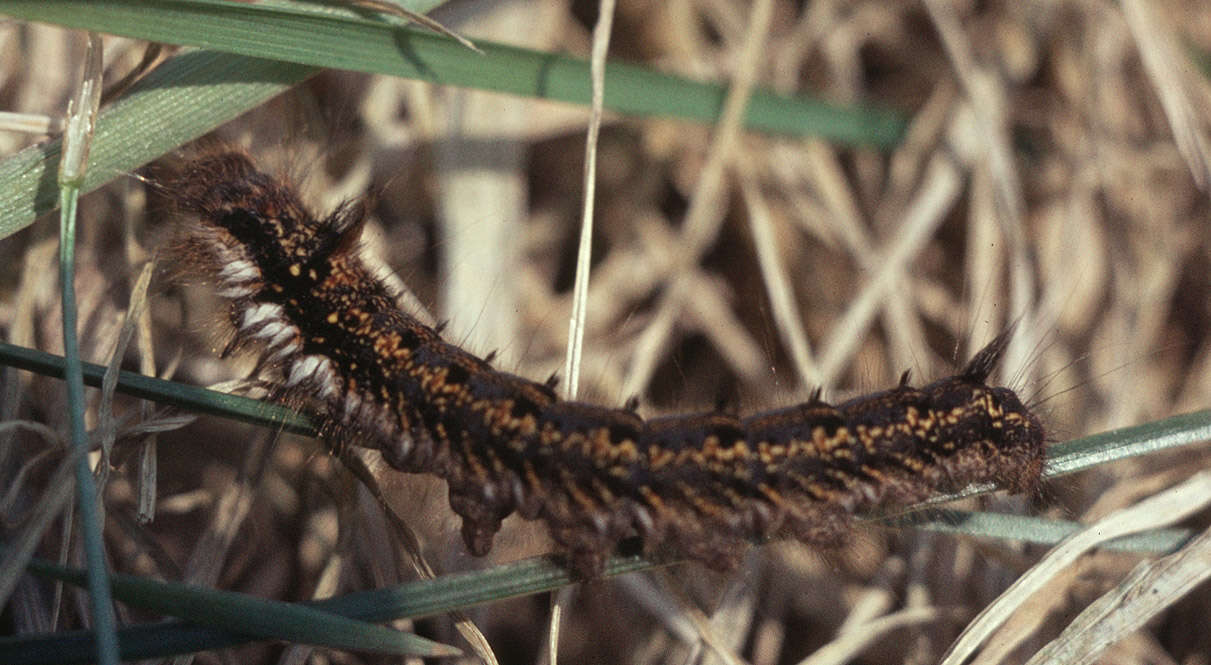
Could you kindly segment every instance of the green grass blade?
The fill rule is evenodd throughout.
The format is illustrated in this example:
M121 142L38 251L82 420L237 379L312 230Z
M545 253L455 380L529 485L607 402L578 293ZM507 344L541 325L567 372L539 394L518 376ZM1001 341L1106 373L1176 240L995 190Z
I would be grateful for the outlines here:
M181 618L192 623L242 635L244 639L275 639L336 649L400 655L440 656L461 655L459 650L421 637L321 609L312 604L289 603L258 598L244 594L196 587L184 584L125 575L115 575L112 580L114 597L129 605L153 612ZM31 563L30 569L42 575L77 585L84 583L84 575L79 571L36 560ZM0 662L12 662L3 650L13 648L14 653L19 640L0 643Z
M535 558L486 570L445 576L437 579L413 582L392 588L356 593L307 604L311 610L359 621L376 621L433 615L507 598L549 591L576 582L567 570L551 558ZM140 660L235 646L256 640L247 631L173 621L125 628L119 631L122 657L127 660ZM70 631L52 635L17 638L0 638L0 662L22 665L86 662L91 654L91 634L84 631ZM652 568L656 565L638 557L614 557L607 564L605 575L610 576ZM83 573L39 561L34 568L44 574L54 572L55 577L79 584ZM124 599L127 589L115 582L115 596Z
M250 4L219 0L6 0L0 7L0 12L24 19L98 31L157 42L198 46L231 53L321 67L335 68L413 78L444 85L469 87L587 105L591 99L589 68L586 60L477 41L484 55L477 54L442 36L406 27L391 18L331 9L308 3ZM886 110L836 107L811 98L782 96L758 90L749 102L746 124L750 129L799 136L819 136L836 142L889 148L899 143L907 124L903 116ZM698 82L631 65L612 63L607 67L605 107L622 113L670 116L712 123L718 118L726 92L724 85Z
M915 528L937 532L1019 541L1050 546L1087 527L1079 522L1000 513L979 512L944 509L928 509L882 521L890 526ZM1099 549L1154 554L1162 554L1174 551L1194 535L1190 529L1162 528L1121 537L1103 544Z
M85 404L83 379L77 334L77 312L75 287L75 255L78 199L85 174L101 92L102 52L101 37L89 32L82 80L69 106L63 149L57 177L60 200L59 276L60 280L65 382L70 439L74 452L75 490L80 521L81 544L87 566L87 581L98 662L102 665L117 665L119 659L116 631L116 619L109 588L109 578L104 547L100 499L89 462L89 441L84 419Z
M326 610L371 621L385 621L398 618L413 618L435 615L501 600L551 591L580 581L562 564L550 557L536 557L483 570L447 575L431 580L416 581L395 587L348 594L318 603ZM659 566L639 556L615 556L608 560L603 575L607 577L654 568Z
M319 70L312 67L205 51L186 52L164 63L132 88L126 96L99 114L87 171L79 189L84 194L211 130L293 86ZM0 160L0 239L30 224L36 216L49 211L58 203L55 175L62 144L57 137Z
M308 419L294 411L281 406L249 398L228 394L121 370L118 377L117 392L194 412L209 414L279 430L316 436L317 432ZM64 373L64 358L52 354L0 342L0 364L30 371L47 376L63 377ZM84 384L94 387L100 387L106 367L86 362L82 364Z
M1211 440L1211 409L1176 416L1136 426L1122 428L1051 446L1048 451L1048 460L1043 474L1048 478L1062 476L1121 459L1147 454L1157 451Z

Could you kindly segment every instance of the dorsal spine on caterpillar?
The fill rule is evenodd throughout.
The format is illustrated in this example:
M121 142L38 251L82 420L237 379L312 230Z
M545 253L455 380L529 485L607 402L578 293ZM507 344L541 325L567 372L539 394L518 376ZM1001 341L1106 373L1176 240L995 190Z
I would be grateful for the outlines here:
M916 389L907 384L831 406L815 396L803 404L744 417L712 412L643 419L630 410L560 400L549 385L494 370L486 362L441 339L440 334L398 309L394 295L360 259L357 246L365 211L359 205L344 205L322 220L311 216L290 187L260 172L244 153L223 150L187 162L171 188L182 211L198 218L184 229L180 255L194 270L208 276L228 300L237 345L259 349L262 367L279 381L281 398L304 404L321 420L327 438L380 449L388 462L400 471L437 474L448 482L451 507L463 519L462 534L471 553L486 554L503 518L514 512L546 522L555 541L571 555L573 567L586 576L595 575L621 540L638 535L649 552L693 558L715 567L728 567L745 543L787 535L820 546L837 542L851 514L907 504L975 482L993 481L1020 492L1032 489L1041 473L1045 445L1042 425L1011 390L984 383L1004 352L1008 331L980 351L959 374Z

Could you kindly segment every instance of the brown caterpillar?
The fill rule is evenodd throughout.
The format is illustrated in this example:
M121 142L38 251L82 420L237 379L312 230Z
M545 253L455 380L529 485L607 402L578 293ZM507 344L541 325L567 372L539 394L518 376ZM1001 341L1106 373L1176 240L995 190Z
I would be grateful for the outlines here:
M853 514L906 505L974 482L993 481L1018 492L1032 490L1042 472L1044 427L1010 389L984 385L1008 343L1006 332L977 354L959 374L915 389L905 375L899 386L832 406L819 399L742 418L717 412L644 419L631 410L560 400L550 386L498 371L397 308L394 295L359 258L358 243L365 212L362 206L345 204L323 219L311 216L290 187L260 172L242 152L222 151L188 161L171 188L181 211L197 218L185 228L181 255L228 299L237 345L259 349L262 370L279 385L278 396L313 412L329 439L379 449L392 466L404 472L435 474L448 482L450 506L462 518L462 537L473 555L486 555L503 518L516 511L529 520L543 519L578 573L594 576L622 540L638 536L649 553L695 559L713 567L729 567L746 543L787 536L815 545L835 544Z

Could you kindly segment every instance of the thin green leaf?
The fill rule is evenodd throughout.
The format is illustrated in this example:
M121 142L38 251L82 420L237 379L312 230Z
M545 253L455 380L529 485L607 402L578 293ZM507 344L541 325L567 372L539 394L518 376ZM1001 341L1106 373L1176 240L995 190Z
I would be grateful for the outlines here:
M1044 477L1049 478L1063 476L1117 460L1148 454L1153 452L1211 440L1211 410L1205 410L1134 426L1109 431L1054 445L1049 448Z
M133 87L126 96L99 114L86 174L79 189L84 194L211 130L280 93L318 71L312 67L195 50L170 59ZM58 138L25 149L0 161L0 239L17 231L57 205L55 175L62 143Z
M5 0L0 11L19 18L93 30L157 42L197 46L238 54L308 65L414 78L440 84L476 88L587 105L591 99L589 64L581 59L477 41L483 56L439 35L403 26L392 17L325 8L307 3L250 4L219 0ZM816 135L840 143L889 147L899 143L907 123L901 115L885 110L838 107L805 97L787 97L760 90L752 96L746 117L747 128L797 136ZM614 63L607 66L605 108L629 114L670 116L713 123L720 113L726 92L725 85L701 83L636 66Z
M125 575L113 575L112 583L114 597L131 606L184 619L192 623L241 634L247 639L276 639L337 649L401 655L452 656L462 654L458 649L417 636L320 609L313 605L268 600L239 593L202 588L184 584ZM30 567L33 572L76 585L84 583L82 572L35 560ZM1 649L0 662L10 662ZM7 648L9 643L2 643L0 649Z
M535 558L486 570L445 576L437 579L413 582L392 588L356 593L307 604L311 609L360 621L383 621L400 618L430 616L497 600L549 591L576 582L566 568L550 558ZM234 646L255 640L244 630L234 630L173 621L125 628L119 631L122 659L139 660ZM0 638L0 662L13 665L86 662L91 656L91 633L84 631L65 631L53 635L17 638ZM609 576L657 567L639 557L614 557L607 564L604 575ZM67 569L62 579L79 583L81 572ZM39 562L35 570L46 572L59 569L56 565ZM115 585L115 595L122 599L125 592Z
M917 528L936 532L1019 541L1052 546L1087 526L1077 522L1021 515L941 509L927 509L884 520L889 526ZM1164 528L1130 535L1107 542L1100 548L1118 551L1159 554L1173 551L1194 535L1190 529Z
M579 581L563 564L550 557L537 557L484 570L448 575L431 580L418 581L391 588L379 589L340 596L319 603L325 610L372 621L430 616L506 599L550 591ZM660 566L638 556L615 556L608 560L603 575L607 577Z
M102 44L100 36L89 32L82 80L69 106L63 149L58 171L58 185L61 211L59 264L65 377L70 439L74 453L76 499L80 518L81 541L87 566L87 577L91 614L95 634L97 661L103 665L118 665L118 652L115 615L109 591L109 580L102 533L100 499L89 462L87 433L84 420L84 390L77 334L77 313L75 289L75 240L77 224L77 204L85 174L101 94Z
M307 418L285 407L249 398L219 392L126 371L120 371L116 390L121 393L196 412L220 416L234 420L280 430L316 436L317 431ZM63 377L64 362L61 356L0 342L0 363L48 376ZM105 366L84 362L82 368L85 385L101 387Z

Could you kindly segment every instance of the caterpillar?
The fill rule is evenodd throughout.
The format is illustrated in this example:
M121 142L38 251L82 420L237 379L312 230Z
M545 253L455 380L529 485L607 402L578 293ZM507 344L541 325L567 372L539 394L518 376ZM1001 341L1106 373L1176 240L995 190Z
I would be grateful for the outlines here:
M1045 445L1044 427L1011 389L985 384L1007 346L1008 330L975 355L959 373L921 387L910 386L907 372L896 387L831 406L816 393L805 403L742 417L717 411L642 419L634 410L559 399L551 381L540 383L494 369L489 362L443 340L439 332L397 308L395 294L359 256L359 239L367 211L362 203L345 203L323 218L312 215L289 184L263 173L244 152L226 149L193 157L180 167L169 190L188 222L182 225L177 253L186 271L209 280L228 303L235 347L255 350L260 371L274 386L274 398L306 409L329 441L378 449L395 470L436 475L447 482L451 508L462 520L461 535L471 554L486 555L504 518L516 512L527 520L542 520L576 572L594 577L623 540L638 538L646 552L663 557L693 559L714 568L729 568L749 543L788 537L816 546L836 545L855 515L906 505L976 482L992 481L1016 493L1033 490L1041 474Z

